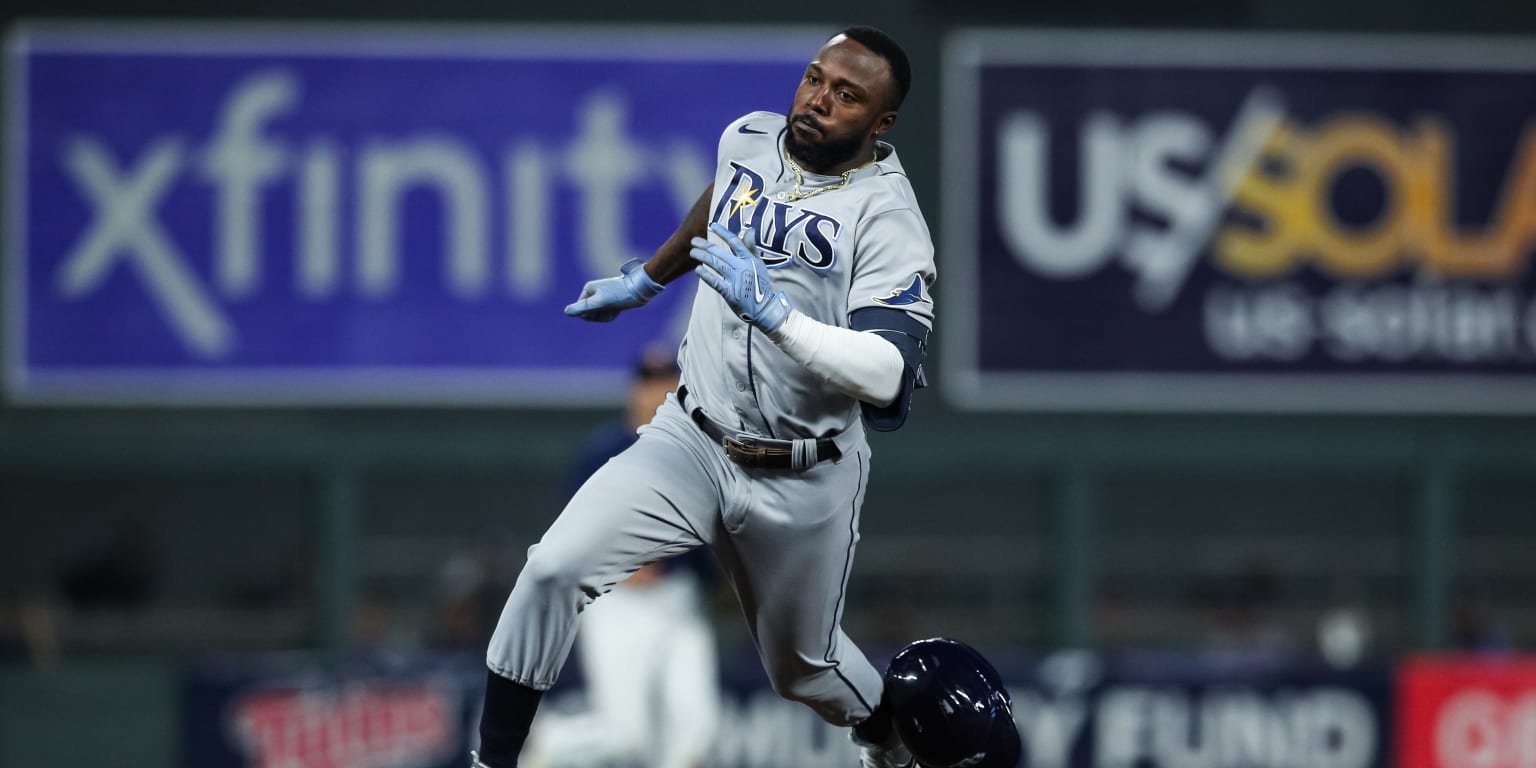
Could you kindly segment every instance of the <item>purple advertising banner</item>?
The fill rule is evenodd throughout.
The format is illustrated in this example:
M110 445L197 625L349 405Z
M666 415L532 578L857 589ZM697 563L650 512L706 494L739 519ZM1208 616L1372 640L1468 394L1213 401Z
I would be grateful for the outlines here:
M1536 43L1513 41L1209 34L962 31L947 40L945 64L944 155L942 383L954 406L978 409L1536 412L1536 135Z
M800 73L825 31L745 28L489 28L225 24L201 26L37 24L15 28L8 43L4 364L8 398L21 403L164 404L496 403L534 405L616 402L635 353L648 342L677 343L696 281L681 280L650 305L606 325L564 317L586 280L613 275L628 259L649 257L711 182L719 131L748 110L787 110Z

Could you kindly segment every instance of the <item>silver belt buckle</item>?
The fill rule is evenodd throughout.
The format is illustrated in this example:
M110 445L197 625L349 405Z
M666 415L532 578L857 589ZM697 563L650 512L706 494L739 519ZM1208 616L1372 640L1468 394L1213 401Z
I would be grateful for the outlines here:
M728 456L741 463L740 459L748 462L747 466L761 466L768 454L768 448L758 444L755 436L739 433L734 435L728 434L722 438L722 445Z

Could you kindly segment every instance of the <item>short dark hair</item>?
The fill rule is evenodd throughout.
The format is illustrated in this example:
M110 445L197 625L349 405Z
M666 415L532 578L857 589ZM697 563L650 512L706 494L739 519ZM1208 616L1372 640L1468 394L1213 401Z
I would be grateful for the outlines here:
M675 379L681 374L673 347L658 342L647 345L637 354L632 371L634 379L638 381L651 381L663 379Z
M891 72L894 88L887 106L891 110L898 110L910 89L911 77L911 68L906 52L896 41L884 32L876 28L862 25L855 25L842 30L839 34L857 42L887 61Z

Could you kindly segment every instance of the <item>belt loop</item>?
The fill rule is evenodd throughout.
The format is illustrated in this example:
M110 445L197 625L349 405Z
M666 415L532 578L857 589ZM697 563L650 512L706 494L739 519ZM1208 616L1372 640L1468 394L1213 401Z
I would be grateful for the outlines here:
M817 438L808 438L806 439L796 439L792 441L791 452L791 467L796 470L804 470L814 466L818 461Z

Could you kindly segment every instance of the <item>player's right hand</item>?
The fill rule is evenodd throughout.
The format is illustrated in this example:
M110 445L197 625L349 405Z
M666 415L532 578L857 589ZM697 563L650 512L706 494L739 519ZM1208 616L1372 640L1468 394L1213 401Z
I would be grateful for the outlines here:
M564 308L565 315L596 322L607 322L613 320L622 310L641 306L660 293L664 286L656 282L646 273L640 260L636 259L623 264L620 276L595 280L586 283L578 300Z
M727 244L729 251L703 238L693 237L690 257L700 264L694 269L701 281L718 292L741 318L770 333L782 326L793 308L783 291L776 290L765 266L743 239L721 224L715 222L708 227ZM756 239L749 225L743 236L748 240Z

